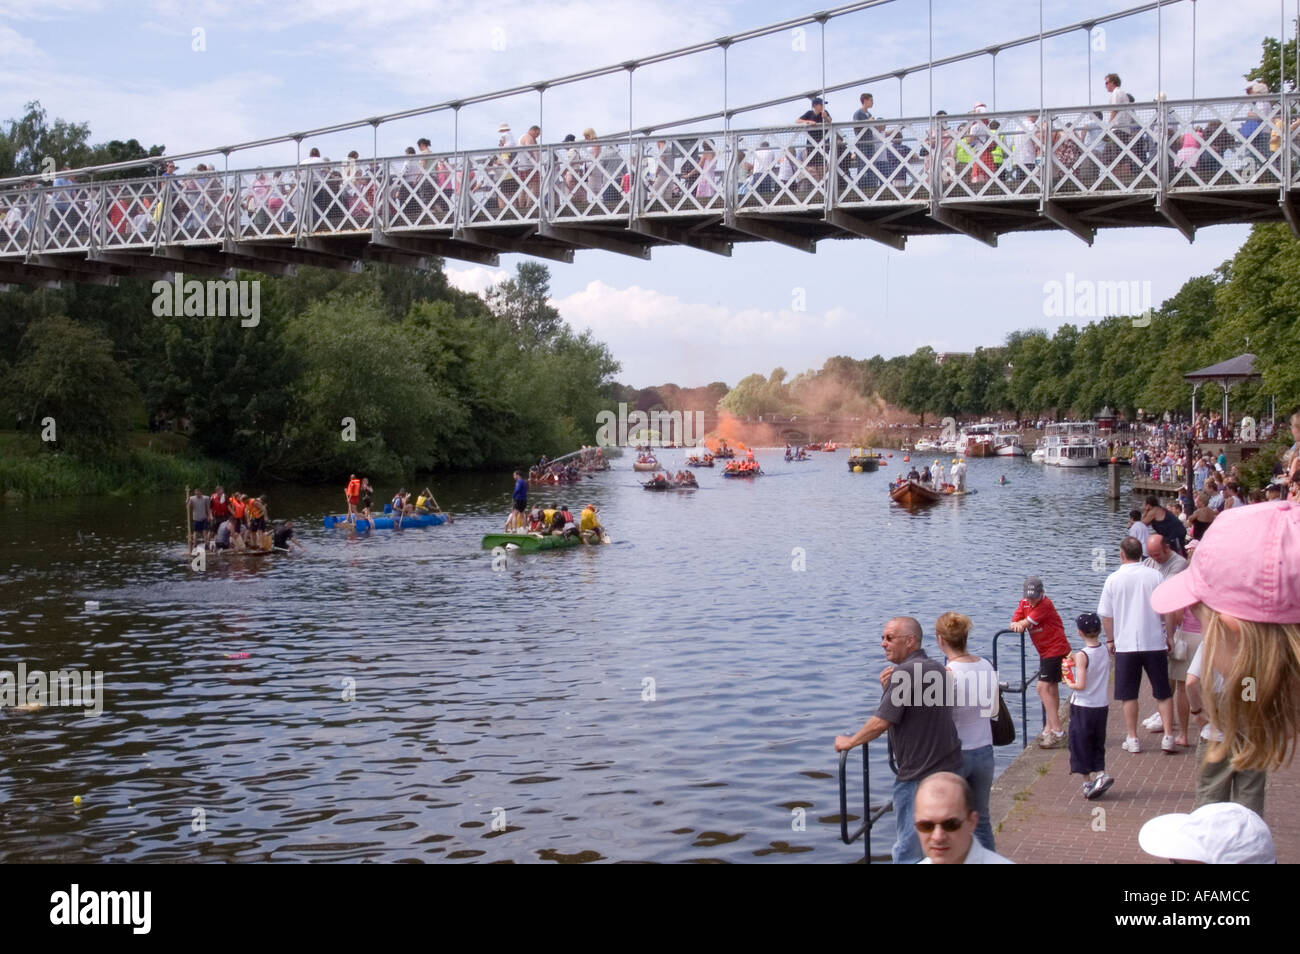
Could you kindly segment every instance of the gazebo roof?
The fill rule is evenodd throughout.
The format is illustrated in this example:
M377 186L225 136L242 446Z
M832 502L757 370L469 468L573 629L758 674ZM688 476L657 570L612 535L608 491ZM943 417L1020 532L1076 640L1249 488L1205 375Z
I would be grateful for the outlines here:
M1254 367L1256 356L1249 352L1204 368L1184 374L1185 380L1196 381L1216 380L1221 381L1235 381L1259 378L1259 374L1255 372Z

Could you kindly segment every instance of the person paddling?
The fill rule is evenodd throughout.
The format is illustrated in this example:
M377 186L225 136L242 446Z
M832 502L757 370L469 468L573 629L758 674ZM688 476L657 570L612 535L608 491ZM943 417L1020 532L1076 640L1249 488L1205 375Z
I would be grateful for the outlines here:
M579 532L585 542L589 544L599 544L605 536L605 531L602 525L598 522L597 515L599 511L593 504L587 504L581 512L579 520Z
M294 538L293 521L289 519L273 532L273 547L278 550L290 551L290 546L292 545L305 552L305 547Z

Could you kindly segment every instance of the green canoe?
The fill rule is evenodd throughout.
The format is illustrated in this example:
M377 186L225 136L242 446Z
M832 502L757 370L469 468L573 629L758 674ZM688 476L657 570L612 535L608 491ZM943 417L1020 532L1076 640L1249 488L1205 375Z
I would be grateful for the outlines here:
M482 549L493 549L497 547L517 548L528 552L576 546L584 544L580 538L549 535L510 533L489 533L482 538ZM601 542L608 543L608 536Z

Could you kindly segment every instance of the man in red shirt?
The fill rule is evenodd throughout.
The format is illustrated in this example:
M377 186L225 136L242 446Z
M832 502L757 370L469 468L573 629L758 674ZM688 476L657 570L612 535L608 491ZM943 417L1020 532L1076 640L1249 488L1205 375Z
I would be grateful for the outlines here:
M1061 619L1051 600L1044 595L1043 582L1039 576L1026 577L1024 585L1024 595L1013 615L1009 629L1018 632L1029 632L1034 645L1040 656L1040 668L1037 686L1040 699L1046 711L1044 732L1039 739L1040 748L1054 748L1059 746L1065 741L1065 733L1061 728L1059 712L1059 683L1062 677L1061 669L1062 661L1071 651Z

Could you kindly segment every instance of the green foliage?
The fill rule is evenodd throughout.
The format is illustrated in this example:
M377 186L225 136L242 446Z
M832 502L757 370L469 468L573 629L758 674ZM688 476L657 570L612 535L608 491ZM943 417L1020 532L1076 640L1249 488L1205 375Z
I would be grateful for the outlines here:
M18 362L6 378L4 399L10 414L31 430L41 430L51 418L55 441L46 442L51 449L67 450L81 457L120 452L130 427L132 407L137 396L134 384L114 360L110 345L93 330L60 315L46 315L31 323L21 341Z
M1288 40L1282 45L1275 37L1265 37L1261 43L1261 63L1245 75L1246 80L1261 80L1269 85L1270 90L1276 92L1282 90L1281 75L1284 46L1286 74L1285 80L1287 89L1296 90L1297 71L1296 42L1294 38ZM1294 32L1296 22L1292 21L1289 25Z
M43 498L98 495L122 496L171 490L185 486L208 486L231 481L236 475L232 468L207 460L143 449L134 449L100 458L84 459L65 453L47 453L33 435L0 435L5 451L0 457L0 498L13 497Z
M125 141L115 140L96 146L89 145L90 128L88 123L71 123L59 118L50 124L44 109L37 100L24 105L26 112L21 118L8 121L0 131L0 177L42 174L49 169L46 159L53 159L55 170L111 163L162 155L165 147L154 145L147 150L135 139ZM101 175L97 178L126 178L140 175L140 170L126 170L122 172Z

